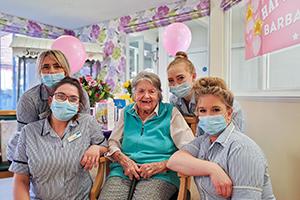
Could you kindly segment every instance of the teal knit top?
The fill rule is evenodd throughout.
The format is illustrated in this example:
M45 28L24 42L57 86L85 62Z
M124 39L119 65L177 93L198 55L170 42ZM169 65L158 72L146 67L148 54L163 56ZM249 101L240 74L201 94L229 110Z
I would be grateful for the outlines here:
M134 103L125 107L124 114L124 127L123 138L121 148L123 153L134 161L139 164L158 162L168 160L173 153L178 150L173 141L171 137L170 130L170 125L173 107L170 103L159 103L159 108L158 113L144 123L144 124L133 107ZM176 172L169 170L169 171L152 176L151 178L155 178L163 180L168 182L178 187L179 187L179 179ZM118 163L115 162L110 165L110 176L117 176L128 179L128 177L124 175L122 166Z

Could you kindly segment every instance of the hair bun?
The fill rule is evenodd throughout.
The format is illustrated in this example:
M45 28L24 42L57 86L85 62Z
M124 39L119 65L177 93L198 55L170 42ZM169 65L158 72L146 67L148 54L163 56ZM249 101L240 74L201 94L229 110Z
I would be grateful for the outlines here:
M188 59L188 57L186 53L182 51L178 51L175 56L175 58L179 58Z

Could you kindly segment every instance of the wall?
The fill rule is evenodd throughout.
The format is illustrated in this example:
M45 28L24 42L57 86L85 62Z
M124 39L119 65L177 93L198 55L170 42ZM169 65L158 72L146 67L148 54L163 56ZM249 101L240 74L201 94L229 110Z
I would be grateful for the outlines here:
M275 196L279 200L294 200L299 199L300 195L299 185L300 181L300 172L298 175L297 171L300 167L300 133L299 129L300 117L300 99L291 100L282 98L273 97L272 99L268 98L242 97L236 97L241 105L246 119L246 134L254 140L263 150L268 160L271 179ZM220 9L216 5L217 0L211 5L210 26L210 75L223 77L225 80L229 69L225 67L230 64L228 48L227 43L231 41L231 38L226 38L222 30L219 31L219 34L215 34L214 31L219 29L223 26L224 16L220 13ZM242 38L234 34L235 42L240 41ZM223 46L223 49L219 49Z
M275 195L278 200L294 200L299 199L300 195L299 185L300 181L300 173L297 173L300 168L300 144L299 146L300 136L299 126L300 118L300 100L296 101L275 99L269 100L240 98L238 100L242 106L244 112L246 116L246 134L257 142L263 150L268 160L269 166L269 170Z

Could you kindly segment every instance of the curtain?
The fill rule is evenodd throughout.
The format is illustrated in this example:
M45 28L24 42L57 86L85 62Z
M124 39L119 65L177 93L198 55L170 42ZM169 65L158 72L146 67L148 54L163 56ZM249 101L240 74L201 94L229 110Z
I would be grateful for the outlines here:
M230 8L236 4L237 4L243 0L222 0L220 7L225 11L229 10Z
M45 38L54 39L62 35L75 35L74 31L57 27L44 24L27 19L2 13L0 11L0 31L4 31L5 32L21 34L34 37Z
M186 1L181 1L173 4L160 6L161 7L154 8L140 12L139 12L134 15L121 17L120 20L120 24L119 29L123 30L126 33L137 32L168 25L175 22L182 22L210 15L210 0L201 0L194 4L188 5Z

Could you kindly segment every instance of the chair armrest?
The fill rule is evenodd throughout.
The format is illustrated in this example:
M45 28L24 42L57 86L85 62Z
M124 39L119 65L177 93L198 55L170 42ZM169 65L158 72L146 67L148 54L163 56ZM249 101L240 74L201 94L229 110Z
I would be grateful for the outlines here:
M198 122L198 118L196 117L188 116L184 116L184 118L187 123L191 129L194 135L196 135L197 126Z
M180 186L179 188L177 200L186 200L187 198L187 192L190 188L191 178L190 176L187 176L179 173L177 174L180 178Z
M109 159L104 157L100 157L99 162L99 164L97 174L96 176L90 192L90 199L92 200L96 200L100 194L101 188L105 180L106 175L106 171L108 168L109 163Z

